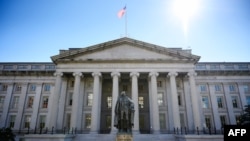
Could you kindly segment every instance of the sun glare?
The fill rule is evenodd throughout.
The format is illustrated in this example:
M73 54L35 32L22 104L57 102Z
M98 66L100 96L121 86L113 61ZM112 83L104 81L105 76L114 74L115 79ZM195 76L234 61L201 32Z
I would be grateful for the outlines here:
M188 26L188 24L190 20L197 12L199 8L199 1L201 0L174 0L173 7L173 11L175 15L176 16L180 19L183 25L183 27L185 34L187 34Z

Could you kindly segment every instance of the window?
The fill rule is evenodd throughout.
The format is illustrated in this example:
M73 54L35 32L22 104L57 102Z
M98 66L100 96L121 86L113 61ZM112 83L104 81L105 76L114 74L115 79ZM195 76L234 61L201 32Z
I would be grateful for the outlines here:
M202 92L206 92L207 90L206 85L200 85L200 91Z
M107 98L107 108L111 108L112 106L112 98L113 97L109 96Z
M238 105L238 100L237 96L232 96L232 100L233 108L239 108Z
M234 66L232 64L228 64L223 66L225 67L223 68L228 69L234 69Z
M165 114L164 113L160 113L159 117L160 119L160 129L166 129L166 125Z
M222 127L227 124L226 121L226 116L225 115L221 115L220 117L221 125Z
M85 127L86 129L90 129L91 127L91 115L90 114L86 114L85 117Z
M31 69L32 67L32 70L40 69L40 65L32 65Z
M4 65L4 70L11 70L15 67L13 65Z
M140 129L144 129L145 127L145 116L142 114L140 114L139 117L139 125Z
M46 115L40 115L40 119L39 123L40 123L39 127L42 128L44 128L45 127Z
M45 92L49 92L50 90L50 84L45 84L44 86L44 90Z
M7 91L8 85L6 84L1 84L0 87L0 91Z
M216 70L220 69L220 65L216 64L212 64L214 65L210 65L210 69Z
M181 127L185 127L185 121L184 114L182 113L180 113L180 121Z
M139 89L138 87L140 93L141 92L145 89L144 88L143 85L139 85Z
M158 93L158 106L163 106L163 93L159 92L161 93Z
M53 65L47 65L46 64L45 69L49 69L47 70L51 69L53 69L51 70L55 69L55 66Z
M179 92L178 97L178 105L181 106L182 105L181 94Z
M36 91L36 85L35 84L31 84L30 87L29 91L33 92Z
M28 69L28 66L26 65L18 65L18 67L17 68L21 70Z
M19 100L19 96L14 96L13 98L12 105L12 109L17 109L18 108Z
M88 93L87 98L87 106L92 106L93 98L93 93Z
M122 89L123 91L127 91L128 89L127 85L123 85Z
M229 91L231 92L235 92L236 91L235 86L236 85L229 85Z
M221 90L221 86L219 85L215 85L215 90L216 92L220 92Z
M245 93L249 93L250 91L250 86L248 85L244 85L243 88L244 86L244 91Z
M157 81L157 87L160 87L158 88L162 87L162 81Z
M205 115L205 123L207 128L211 128L211 117L209 115Z
M142 108L140 109L144 108L144 97L143 96L139 96L138 99L139 108Z
M202 65L204 64L200 65L196 65L196 69L203 70L204 70L206 69L206 65Z
M69 128L70 128L71 116L71 114L67 114L66 121L66 127Z
M0 108L1 110L4 106L4 102L5 98L4 96L0 96Z
M9 127L12 128L14 127L15 123L16 115L10 115L9 123Z
M70 87L74 87L74 80L73 80L71 81L70 82Z
M238 125L240 125L240 120L241 116L239 115L235 115L236 123Z
M109 115L107 116L106 117L106 128L110 129L111 127L111 116Z
M239 69L248 69L248 65L246 64L240 64L238 65Z
M209 108L209 104L208 97L207 96L203 96L202 98L202 102L203 108Z
M250 96L246 96L246 104L249 105L250 105Z
M27 109L28 108L33 108L34 97L33 96L29 96L28 99Z
M48 108L48 100L49 100L48 96L44 96L42 100L43 100L42 103L42 108Z
M217 102L218 108L223 108L224 107L223 104L223 99L222 98L224 97L218 96L217 97Z
M15 91L19 91L17 92L21 91L22 87L21 84L16 84Z
M30 128L30 127L31 116L30 115L26 115L24 119L24 128Z
M73 102L73 93L69 93L68 96L68 105L71 106L72 106Z

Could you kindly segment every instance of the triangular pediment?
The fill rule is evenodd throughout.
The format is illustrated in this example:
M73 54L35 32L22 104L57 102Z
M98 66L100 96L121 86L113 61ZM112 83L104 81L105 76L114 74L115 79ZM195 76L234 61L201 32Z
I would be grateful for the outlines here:
M122 38L115 40L103 43L88 47L84 48L71 48L68 50L61 50L59 55L56 55L51 57L53 61L53 62L58 63L56 62L73 61L106 61L118 61L135 60L133 61L140 60L154 61L156 60L167 61L188 60L196 62L198 62L198 61L200 57L195 55L192 55L190 50L183 50L180 48L169 48L163 47L132 39L128 38L124 37L126 38Z

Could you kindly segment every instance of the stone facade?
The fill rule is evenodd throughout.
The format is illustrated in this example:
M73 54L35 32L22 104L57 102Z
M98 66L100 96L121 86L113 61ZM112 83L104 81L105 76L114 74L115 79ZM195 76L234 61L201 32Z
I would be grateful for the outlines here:
M135 124L133 129L133 133L140 134L159 134L172 133L179 129L184 129L189 132L194 132L198 129L201 130L209 128L220 130L223 124L236 124L239 117L242 112L245 105L250 104L250 62L234 62L230 63L220 62L199 62L200 57L192 54L190 50L184 50L180 48L167 48L128 38L119 39L84 48L71 48L68 50L60 50L59 54L51 57L53 63L0 63L0 127L7 127L11 126L14 130L20 130L40 128L51 130L52 129L58 133L63 130L75 130L80 134L82 133L91 135L100 133L109 134L116 133L117 129L113 126L114 110L114 106L117 98L121 91L126 91L127 95L135 102Z

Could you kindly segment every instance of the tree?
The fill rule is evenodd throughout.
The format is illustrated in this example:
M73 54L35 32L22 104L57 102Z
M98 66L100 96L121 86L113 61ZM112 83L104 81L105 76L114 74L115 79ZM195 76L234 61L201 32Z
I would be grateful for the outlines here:
M244 113L241 115L240 120L240 125L246 125L250 126L250 105L247 105L243 107L247 107L244 109Z
M1 141L15 141L15 134L13 133L11 128L1 128L0 131L0 137Z

